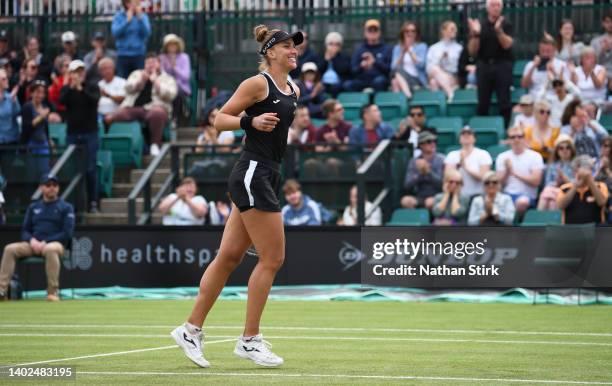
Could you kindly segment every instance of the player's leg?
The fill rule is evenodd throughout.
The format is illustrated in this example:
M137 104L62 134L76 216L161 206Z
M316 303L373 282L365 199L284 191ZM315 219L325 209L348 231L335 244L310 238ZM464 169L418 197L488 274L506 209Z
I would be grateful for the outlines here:
M268 212L252 209L240 214L251 239L259 255L259 260L251 275L248 285L248 294L246 318L244 334L236 344L235 354L243 358L250 359L261 366L278 366L284 363L282 359L270 351L263 340L259 330L261 317L272 285L276 274L283 264L285 252L285 238L281 212Z

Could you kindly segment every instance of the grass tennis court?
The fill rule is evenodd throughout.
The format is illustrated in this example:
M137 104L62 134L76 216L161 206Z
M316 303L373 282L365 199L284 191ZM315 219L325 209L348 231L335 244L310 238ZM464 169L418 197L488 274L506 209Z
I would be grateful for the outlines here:
M209 369L199 369L185 358L169 336L170 330L183 321L193 304L190 300L157 301L141 300L83 301L77 300L52 304L40 301L0 302L0 365L10 365L46 361L48 365L71 365L76 367L78 384L132 385L225 384L413 384L417 385L612 384L612 308L605 306L506 305L500 304L366 302L324 302L270 301L264 316L262 333L274 346L273 350L285 358L285 366L275 369L261 368L232 354L235 338L240 334L245 306L244 301L220 301L212 311L206 332L205 355L212 365ZM20 386L29 382L17 381Z

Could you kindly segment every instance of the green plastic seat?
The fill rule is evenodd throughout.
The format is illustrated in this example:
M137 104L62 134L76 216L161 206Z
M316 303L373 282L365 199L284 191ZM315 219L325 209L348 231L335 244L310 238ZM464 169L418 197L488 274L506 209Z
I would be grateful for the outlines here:
M523 88L514 88L511 92L511 100L512 104L518 104L520 100L521 97L527 93L527 90Z
M473 129L477 136L477 143L479 147L487 147L497 145L504 136L504 122L502 116L477 116L470 118L468 125Z
M499 145L495 145L487 147L486 150L490 155L493 161L492 168L495 168L495 161L498 156L502 153L510 149L510 147L506 145L502 145L498 144Z
M100 190L105 197L112 197L112 189L114 173L114 166L112 158L112 152L105 150L99 150L97 154L97 161L98 175Z
M400 92L389 92L385 91L376 93L374 99L374 103L378 106L381 111L383 119L388 120L400 117L404 117L407 112L407 100L404 94Z
M324 125L326 122L326 120L325 119L321 119L311 118L311 121L312 125L316 127L317 129Z
M418 226L429 225L430 223L429 211L426 209L396 209L393 213L390 222L387 223L388 226Z
M524 69L529 61L530 60L518 60L514 62L512 72L513 81L513 85L516 89L521 87L521 80L523 73Z
M49 126L49 135L57 147L58 146L62 146L60 147L66 146L67 140L66 141L67 133L67 123L51 123L47 126Z
M397 117L399 118L394 118L389 120L388 122L395 131L396 132L398 131L400 123L405 118L401 117Z
M447 116L457 116L462 118L463 122L467 122L472 116L476 115L478 103L477 92L475 89L460 89L455 91L453 99L447 106Z
M439 152L444 153L448 150L445 150L450 147L459 145L458 140L458 132L453 128L441 128L437 130L437 148Z
M541 211L534 209L529 209L525 214L523 221L520 225L523 226L537 226L558 225L562 224L562 214L560 210L555 210Z
M144 140L141 131L141 125L137 122L115 122L110 127L108 133L102 136L101 149L112 151L113 164L121 166L126 166L133 165L140 169L142 162L142 155Z
M461 117L455 117L436 117L428 119L428 126L436 128L438 130L452 130L458 134L463 126L463 122Z
M441 91L416 90L410 103L410 106L421 106L424 108L426 116L430 118L438 116L445 116L447 113L446 95Z
M605 115L601 115L599 122L612 136L612 114L603 114Z
M345 111L344 116L346 120L360 119L360 112L361 108L369 103L370 99L369 94L360 92L343 92L338 95L338 100L343 106Z

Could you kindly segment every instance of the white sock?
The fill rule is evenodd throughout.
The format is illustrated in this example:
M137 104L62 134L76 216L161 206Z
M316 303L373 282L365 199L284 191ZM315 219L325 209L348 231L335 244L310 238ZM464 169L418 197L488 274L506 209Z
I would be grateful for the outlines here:
M185 327L190 334L195 335L201 332L202 330L201 328L194 325L188 322L186 322L185 325Z
M243 334L242 339L243 341L248 343L249 342L250 342L259 335L251 336L244 336Z

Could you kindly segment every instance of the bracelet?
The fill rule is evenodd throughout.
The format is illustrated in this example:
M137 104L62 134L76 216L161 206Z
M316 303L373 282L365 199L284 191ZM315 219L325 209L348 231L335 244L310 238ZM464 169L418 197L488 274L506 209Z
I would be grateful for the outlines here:
M241 117L240 122L240 128L246 131L249 129L253 128L252 126L252 122L254 118L253 116L249 116L245 115L246 116Z

